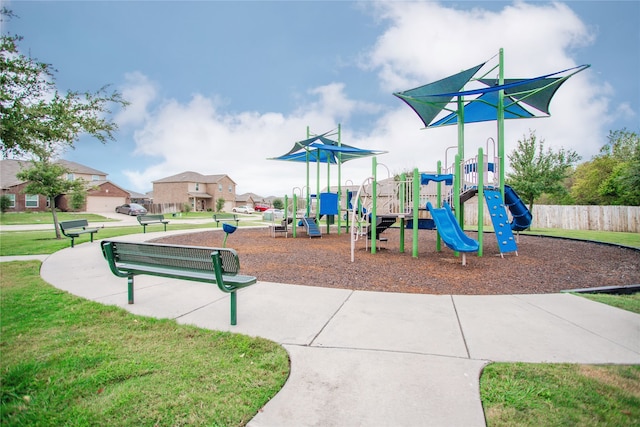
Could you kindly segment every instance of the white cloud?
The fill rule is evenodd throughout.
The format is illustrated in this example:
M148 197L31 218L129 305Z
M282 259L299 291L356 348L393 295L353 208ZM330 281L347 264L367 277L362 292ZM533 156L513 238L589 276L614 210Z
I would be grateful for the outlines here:
M342 142L362 148L388 150L388 154L378 157L393 174L417 167L422 170L435 170L437 160L444 160L445 149L457 143L456 127L421 131L422 123L415 113L399 100L391 101L386 107L347 97L345 82L323 84L309 90L309 100L294 112L264 112L247 111L236 114L228 114L212 99L195 94L187 104L165 99L153 109L149 108L156 94L154 86L145 76L135 74L127 78L132 84L129 94L134 101L121 123L144 123L135 133L136 155L158 158L157 163L145 169L125 172L136 189L148 189L150 181L188 170L206 174L227 173L238 183L238 192L254 192L265 196L291 194L293 188L305 185L305 165L265 160L286 153L295 141L305 139L307 126L315 133L325 132L342 123ZM375 2L375 16L388 25L368 53L366 67L378 75L381 88L390 93L428 83L490 59L504 47L506 77L534 77L576 65L569 54L572 48L593 42L588 29L565 4L514 3L497 12L475 9L464 11L433 2ZM551 147L573 149L586 158L596 153L604 141L610 88L594 81L588 70L571 78L560 88L551 104L552 117L538 120L511 120L506 123L506 151L512 151L519 139L531 129ZM484 147L488 138L496 138L496 123L471 124L465 128L467 155L473 155L479 146ZM347 162L342 168L342 179L358 184L372 173L369 158ZM369 121L362 123L351 122L355 111L367 114ZM321 169L321 187L326 185L326 166ZM334 168L330 179L333 186L338 180ZM316 174L314 165L312 177L314 191ZM378 172L383 175L387 173L382 167Z
M140 72L132 72L125 75L126 82L120 90L124 99L130 103L126 109L119 111L115 118L116 123L121 127L128 126L134 126L142 124L148 117L148 107L157 97L157 88L148 78Z

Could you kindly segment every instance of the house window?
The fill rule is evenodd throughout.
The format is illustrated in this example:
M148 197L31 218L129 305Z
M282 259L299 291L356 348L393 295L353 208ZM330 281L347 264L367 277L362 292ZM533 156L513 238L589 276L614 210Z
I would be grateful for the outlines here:
M98 175L92 175L92 181L98 181L100 180L100 176Z
M76 178L75 177L74 173L67 173L67 177L66 175L68 181L72 181Z
M218 190L221 191L223 190L223 188L222 184L219 184L218 186Z
M32 195L28 194L26 195L25 196L25 207L28 208L38 208L39 204L39 196L37 195Z
M199 191L199 183L195 183L195 191Z
M228 191L230 192L228 193L232 193L233 192L233 188L232 185L229 185Z
M15 194L5 194L5 196L7 196L10 202L8 207L11 208L15 208L15 204L16 196Z

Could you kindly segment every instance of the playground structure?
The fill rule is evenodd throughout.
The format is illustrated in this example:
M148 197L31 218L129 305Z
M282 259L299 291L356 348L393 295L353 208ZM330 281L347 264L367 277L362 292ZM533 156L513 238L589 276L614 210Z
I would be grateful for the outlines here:
M549 105L553 96L563 82L590 66L584 65L529 79L504 79L503 52L500 48L497 64L484 71L489 61L427 85L394 94L414 110L427 128L451 125L457 125L458 133L457 149L454 160L450 163L446 149L444 165L439 160L436 172L406 174L381 181L377 179L378 164L375 151L346 146L353 158L373 156L372 175L361 184L354 198L349 190L343 196L338 169L338 193L320 193L319 163L324 162L330 165L333 159L314 143L318 138L324 143L325 134L312 137L297 143L291 151L277 160L293 160L289 156L297 155L296 161L307 160L306 210L305 218L309 218L315 200L315 223L324 215L338 218L338 233L340 233L342 212L348 212L347 224L351 237L351 260L354 261L355 242L363 237L374 254L378 243L386 240L379 236L394 223L400 222L400 252L404 252L404 229L413 230L413 256L418 257L418 229L425 228L438 230L437 250L441 251L441 240L456 253L462 253L464 265L466 252L476 252L482 257L484 210L486 204L492 223L501 255L511 252L517 253L517 244L513 233L527 229L531 223L531 214L513 189L505 184L505 163L504 120L550 116ZM465 151L465 124L485 121L497 121L497 141L492 137L488 138L485 149L479 148L476 156L467 157ZM464 233L464 204L474 196L478 197L478 240L469 239ZM317 192L312 196L309 191L309 160L314 153L318 168ZM338 142L330 141L326 152L338 157L332 163L342 164L338 127ZM298 200L294 190L292 206L285 197L288 212L297 217ZM328 167L326 188L330 189ZM301 198L305 197L304 190L299 188ZM305 149L295 155L300 146ZM327 220L327 232L332 221ZM496 72L497 77L486 77ZM468 83L476 86L466 89Z

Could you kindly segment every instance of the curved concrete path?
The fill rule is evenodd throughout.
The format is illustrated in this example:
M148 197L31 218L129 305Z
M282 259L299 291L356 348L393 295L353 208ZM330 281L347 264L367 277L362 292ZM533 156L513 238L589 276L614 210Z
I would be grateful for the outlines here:
M281 343L289 353L291 360L291 375L284 387L250 422L248 426L484 426L485 422L479 394L479 377L484 366L491 361L640 364L640 315L635 314L567 294L487 296L448 296L368 292L263 282L242 290L238 293L238 326L229 326L229 297L210 285L146 276L136 277L136 303L127 305L126 280L111 275L97 242L83 244L54 253L44 260L40 274L48 282L71 293L100 303L120 306L135 314L175 319L180 323L262 337ZM126 236L121 239L140 241L174 232Z

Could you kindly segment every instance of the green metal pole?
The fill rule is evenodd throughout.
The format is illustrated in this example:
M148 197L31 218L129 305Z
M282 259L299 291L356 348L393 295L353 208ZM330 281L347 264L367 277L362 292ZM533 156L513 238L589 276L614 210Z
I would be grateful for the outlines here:
M459 96L457 99L458 105L458 150L459 162L464 162L465 156L464 126L464 98ZM461 169L455 171L460 174L458 190L455 194L457 204L457 208L460 208L460 195L463 190L464 180L464 172L460 164L456 162L456 167ZM464 214L463 209L456 209L456 215L461 229L464 229Z
M341 179L341 172L342 154L340 151L338 154L338 214L337 223L338 235L342 234L341 233L341 204L342 198ZM341 126L342 125L338 124L338 146L341 147Z
M307 167L306 176L306 189L307 193L306 198L306 216L308 217L310 213L310 159L310 154L308 149L304 149L306 150L306 163Z
M327 192L330 192L330 163L331 162L327 161ZM327 234L329 234L330 228L329 220L327 215L325 219L326 220ZM320 197L319 199L320 194L318 192L318 203L319 201L318 208L318 212L320 212Z
M460 193L461 183L462 178L461 175L461 160L459 155L455 155L455 164L454 168L455 172L454 177L454 204L455 216L462 230L464 230L462 221L463 219L461 213ZM454 251L455 256L459 255L458 251Z
M436 206L437 208L441 208L442 206L441 181L439 181L437 185L437 195ZM441 243L442 245L441 237L439 232L437 232L436 235L436 250L437 252L441 252ZM437 161L437 173L439 176L442 172L442 166L441 161Z
M296 238L297 230L297 197L295 193L294 191L292 198L293 196L293 206L292 213L293 217L292 228L292 235L295 239Z
M419 173L417 168L415 168L413 174L413 227L412 234L413 238L412 245L412 257L417 259L418 255L418 229L419 211L420 199L419 201L420 184Z
M372 193L372 209L370 218L371 236L371 253L374 254L376 253L377 226L377 163L377 158L373 156L372 163L373 172Z
M402 214L400 221L400 253L404 253L405 226L406 224L404 214L406 210L405 203L406 205L406 173L402 173L400 176L401 182L399 190L400 191L399 200L399 205L402 212L398 212Z
M505 171L505 152L504 129L504 90L498 90L498 115L497 119L498 129L498 152L500 168L499 175L499 185L503 201L504 199ZM503 48L500 48L499 53L499 85L504 85L504 57Z
M305 146L306 156L307 173L306 182L307 193L306 202L306 216L309 217L310 215L310 202L311 204L310 195L310 154L309 149ZM310 137L310 130L308 125L306 131L307 135L306 138L309 139Z
M478 174L478 242L479 246L478 253L478 257L482 257L483 253L483 225L484 203L484 156L482 146L478 150L477 170Z

